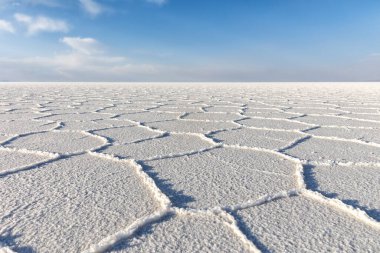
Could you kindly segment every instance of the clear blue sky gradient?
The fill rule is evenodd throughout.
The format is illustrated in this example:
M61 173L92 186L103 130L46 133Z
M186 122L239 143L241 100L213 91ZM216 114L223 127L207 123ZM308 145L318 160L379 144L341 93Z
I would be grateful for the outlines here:
M201 0L197 1L171 0L162 3L145 0L99 0L95 2L100 9L97 13L92 13L78 0L55 1L51 0L0 0L0 19L12 26L13 32L0 29L0 80L21 81L187 81L380 81L380 0ZM52 20L60 20L67 25L67 31L55 31L41 30L35 33L28 33L26 25L14 18L16 13L26 15L33 18L43 16ZM78 39L82 43L81 39L89 38L96 41L96 50L84 54L77 49L62 42L65 37ZM65 56L72 56L74 63L69 66L62 62Z

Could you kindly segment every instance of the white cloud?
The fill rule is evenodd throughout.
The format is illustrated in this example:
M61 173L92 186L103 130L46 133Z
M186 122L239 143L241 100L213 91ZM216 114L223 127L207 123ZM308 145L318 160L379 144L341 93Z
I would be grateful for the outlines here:
M96 16L102 13L104 10L103 6L96 2L97 1L91 0L79 0L82 6L86 12L93 16Z
M69 28L66 22L62 20L54 19L48 17L42 16L33 17L24 14L16 13L14 16L16 20L26 26L28 35L32 35L36 34L40 32L68 32Z
M15 31L14 27L13 26L10 22L3 20L0 19L0 32L1 30L4 31L11 33L14 33Z
M147 2L159 5L163 5L167 3L169 1L167 0L146 0Z
M100 45L97 40L96 40L92 38L70 37L65 37L60 41L62 42L68 46L76 52L89 55L93 54L97 54L101 53L100 46Z
M18 13L17 12L14 16L17 21L23 23L28 24L26 23L31 23L33 19L32 18L31 16L26 15Z
M61 70L74 70L78 71L85 70L102 71L106 71L113 68L117 66L123 66L126 62L126 57L112 56L108 55L100 49L101 45L96 39L92 38L70 37L65 37L61 39L61 42L68 46L72 51L68 53L56 55L50 59L46 59L46 61L51 63Z
M8 58L0 58L0 81L4 80L47 81L51 80L62 81L106 81L134 80L138 76L144 76L158 72L156 66L145 64L138 64L130 62L126 57L120 56L112 56L100 50L100 43L92 38L66 37L59 40L72 50L65 53L56 54L49 57Z

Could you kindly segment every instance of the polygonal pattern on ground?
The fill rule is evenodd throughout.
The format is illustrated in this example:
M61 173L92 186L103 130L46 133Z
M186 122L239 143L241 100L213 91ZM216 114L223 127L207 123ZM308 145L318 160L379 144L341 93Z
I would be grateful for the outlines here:
M85 249L110 234L115 233L131 224L134 220L154 212L159 206L149 188L146 188L142 180L135 174L132 166L124 162L117 162L88 155L82 155L60 160L26 171L8 176L0 180L0 193L3 199L0 203L2 231L1 239L3 244L16 245L16 251L27 252L33 251L44 252L77 252Z
M261 252L336 252L380 252L380 205L378 196L380 181L380 86L369 84L225 84L218 85L178 84L86 84L76 86L67 84L38 86L22 84L3 85L0 93L0 252L174 252Z
M270 149L279 149L300 138L304 135L296 132L278 131L269 130L261 129L256 129L242 128L240 129L234 129L236 130L218 132L212 135L212 137L224 143L234 145L238 145L252 147L256 147Z
M20 151L9 149L0 149L0 175L14 170L18 168L27 167L25 166L36 164L49 159L49 158L53 157L48 154L41 153L35 152L36 153L30 152Z
M138 126L134 126L130 127L110 128L107 129L94 131L95 134L111 139L112 141L120 144L129 143L130 143L143 140L147 138L152 138L160 136L160 132L155 131L150 129Z
M14 121L0 122L0 133L7 134L15 135L18 134L23 134L41 131L44 131L52 129L57 126L57 123L54 123L46 121L42 121L24 120L20 119Z
M148 227L146 231L142 231L140 237L126 242L122 242L116 247L109 251L121 253L126 252L152 252L152 248L157 252L244 252L249 252L249 251L228 226L218 219L207 215L197 214L177 215L168 219L164 219L162 223L156 225L152 228Z
M303 197L294 197L286 199L279 200L263 205L238 211L236 215L240 221L242 227L249 230L249 236L259 247L263 252L356 252L360 251L367 252L376 252L380 250L380 244L378 241L378 231L370 226L356 222L356 220L333 207L321 205L319 203Z
M260 128L272 129L293 130L300 130L310 128L310 125L305 124L288 120L280 119L276 119L256 118L248 118L250 119L245 119L238 122L240 124L244 125L244 126Z
M262 196L268 194L273 194L279 191L292 189L296 187L295 181L293 176L295 172L295 164L281 157L270 153L245 149L243 150L231 148L220 148L198 154L155 161L147 162L146 167L148 174L151 173L159 180L159 184L164 193L167 193L175 205L182 206L189 206L195 208L211 208L217 206L225 206L236 205L251 200L257 199Z
M79 132L67 132L56 131L52 132L47 132L37 133L25 136L20 137L8 143L6 146L12 148L26 148L24 149L39 151L55 153L71 153L84 151L95 148L104 144L104 140L100 139L99 137L93 136Z
M178 120L171 121L155 122L150 123L146 123L147 126L164 131L172 132L187 133L206 133L212 131L227 129L230 129L238 127L238 125L231 122L216 122L200 121Z
M369 162L380 163L380 147L373 146L362 143L357 143L345 140L341 140L325 139L318 137L313 137L300 143L292 147L286 151L287 154L306 160L319 161L334 162Z
M162 157L167 156L174 156L179 154L190 153L212 147L212 144L209 142L200 138L199 136L192 135L176 134L172 134L172 135L159 138L152 139L124 145L113 145L103 150L102 153L110 154L125 158L129 158L137 160L143 160Z

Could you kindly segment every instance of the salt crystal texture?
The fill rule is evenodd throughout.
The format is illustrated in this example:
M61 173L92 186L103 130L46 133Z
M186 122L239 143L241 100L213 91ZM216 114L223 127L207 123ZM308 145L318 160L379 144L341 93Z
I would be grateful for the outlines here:
M380 252L380 176L380 84L321 83L211 84L131 84L94 83L90 84L52 84L2 83L0 93L0 252L292 252Z

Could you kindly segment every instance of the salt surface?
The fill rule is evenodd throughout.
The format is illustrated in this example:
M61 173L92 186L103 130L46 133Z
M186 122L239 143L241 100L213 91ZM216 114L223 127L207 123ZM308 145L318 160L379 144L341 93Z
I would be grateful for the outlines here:
M195 252L336 252L380 252L380 205L378 196L380 181L380 84L288 84L32 84L1 84L0 97L0 252Z

